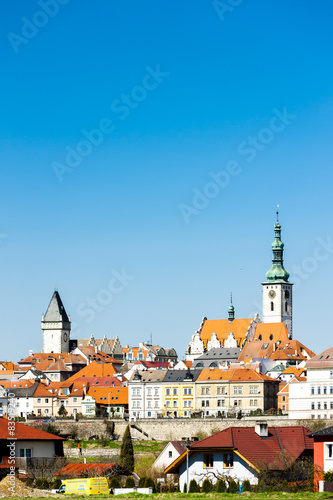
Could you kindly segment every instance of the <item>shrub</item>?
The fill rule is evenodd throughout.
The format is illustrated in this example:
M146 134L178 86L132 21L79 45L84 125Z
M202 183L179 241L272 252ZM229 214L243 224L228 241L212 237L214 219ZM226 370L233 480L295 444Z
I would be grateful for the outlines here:
M120 482L118 478L118 477L114 476L116 477L112 477L109 481L109 488L113 489L116 488L120 488L121 484L120 486Z
M251 485L249 480L244 480L244 482L242 483L243 489L243 493L244 491L248 491L250 492L252 490Z
M62 483L61 479L58 477L54 479L52 483L52 488L55 489L59 489Z
M213 487L213 486L209 479L207 478L203 481L201 489L202 494L203 493L208 493L212 491Z
M289 485L287 480L285 478L281 484L281 490L286 492L289 491Z
M134 488L135 486L135 482L133 477L131 476L127 476L125 484L126 489L127 488Z
M187 484L185 481L183 489L183 493L187 493Z
M42 487L43 480L42 478L38 478L37 477L36 482L35 484L36 488L41 489Z
M333 470L329 470L329 471L323 473L323 480L327 482L333 482Z
M231 493L235 493L237 492L239 488L238 489L238 485L235 480L231 479L229 485L229 491L227 492Z
M190 481L189 488L189 493L199 493L200 491L199 487L195 479L193 479Z
M141 488L145 487L145 483L147 476L142 476L139 480L138 487Z
M225 481L223 479L219 479L216 484L216 490L218 493L222 493L226 492L226 488L227 489Z
M147 488L153 488L153 492L155 489L155 485L154 481L151 477L147 477L145 478L144 487Z

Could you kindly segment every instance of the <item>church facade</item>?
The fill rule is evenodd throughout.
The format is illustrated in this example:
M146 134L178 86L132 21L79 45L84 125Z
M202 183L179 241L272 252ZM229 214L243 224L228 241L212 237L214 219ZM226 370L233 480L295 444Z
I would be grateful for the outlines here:
M283 259L284 244L281 239L281 225L279 221L277 211L277 220L274 226L275 239L272 244L273 255L271 268L266 274L266 280L262 284L263 307L261 320L257 313L254 318L236 319L232 298L228 311L228 319L216 320L209 320L204 316L199 329L194 334L185 352L186 360L192 361L213 348L243 348L246 342L262 340L264 332L269 340L273 340L279 323L284 333L283 338L292 339L292 285L289 281L289 272L284 268Z

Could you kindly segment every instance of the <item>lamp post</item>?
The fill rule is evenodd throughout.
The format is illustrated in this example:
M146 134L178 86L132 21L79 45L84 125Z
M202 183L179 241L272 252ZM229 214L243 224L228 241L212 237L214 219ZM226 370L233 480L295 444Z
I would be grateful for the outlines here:
M185 441L186 451L187 451L186 456L186 472L187 490L187 495L189 492L189 449L191 445L191 442L189 441Z

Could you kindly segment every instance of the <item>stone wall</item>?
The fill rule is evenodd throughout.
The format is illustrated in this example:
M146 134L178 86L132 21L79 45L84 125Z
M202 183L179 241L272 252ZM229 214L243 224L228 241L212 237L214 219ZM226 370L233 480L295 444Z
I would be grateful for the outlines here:
M141 440L145 439L169 441L198 436L201 438L205 435L210 435L231 426L237 426L241 427L254 426L256 421L260 420L267 421L269 426L285 426L306 425L306 422L297 420L290 420L285 417L247 417L240 420L212 418L206 419L189 419L183 418L171 419L139 419L131 429L132 438ZM78 422L67 419L56 420L52 425L61 430L61 434L68 434L72 432L74 428L77 429L77 437L80 439L89 439L96 435L100 438L109 437L106 427L106 423L102 420L94 419L83 419ZM118 419L113 420L115 427L114 431L116 439L121 439L128 422ZM33 422L27 424L36 427L41 428L41 424ZM331 425L332 421L327 421L327 426Z

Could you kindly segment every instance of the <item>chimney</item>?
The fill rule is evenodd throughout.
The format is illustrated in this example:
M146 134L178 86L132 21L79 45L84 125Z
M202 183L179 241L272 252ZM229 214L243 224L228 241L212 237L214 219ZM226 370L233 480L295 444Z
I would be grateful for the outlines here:
M255 430L256 434L262 438L267 437L268 437L268 426L267 421L257 421L255 425Z

